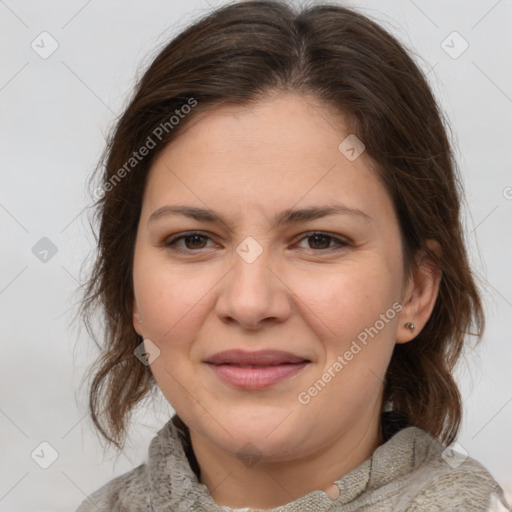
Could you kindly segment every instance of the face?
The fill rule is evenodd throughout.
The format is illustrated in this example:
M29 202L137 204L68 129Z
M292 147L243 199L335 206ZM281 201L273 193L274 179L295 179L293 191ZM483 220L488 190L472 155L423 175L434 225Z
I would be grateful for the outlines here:
M350 134L343 122L311 98L293 94L279 94L251 106L224 106L200 115L158 156L149 172L136 239L134 263L134 328L160 352L150 367L163 394L190 429L219 449L234 455L249 441L267 461L307 457L380 416L383 380L397 337L397 326L404 321L400 307L405 286L399 226L390 197L374 173L364 151L356 160L341 142ZM212 219L201 216L170 211L176 206L211 210ZM322 215L285 215L293 211L332 208L337 211ZM250 359L240 359L240 352L228 360L217 354L232 350L242 351ZM250 360L259 351L284 351L289 355L277 354Z

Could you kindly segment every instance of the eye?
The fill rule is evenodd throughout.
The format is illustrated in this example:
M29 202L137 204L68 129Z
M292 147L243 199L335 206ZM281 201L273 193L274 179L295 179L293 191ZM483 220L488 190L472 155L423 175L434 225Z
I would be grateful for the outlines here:
M201 249L205 248L203 241L211 238L206 235L199 232L191 232L179 235L166 240L165 245L166 246L179 253L187 253L192 252L196 249ZM182 239L187 247L184 249L177 246L177 243L181 241Z
M306 248L311 249L316 251L314 252L325 251L340 250L350 245L348 242L327 233L321 232L315 232L306 234L301 240L309 240L308 247ZM330 246L331 242L334 242L334 246Z
M197 252L201 249L205 249L207 241L212 239L207 235L200 232L188 232L172 237L165 241L164 245L179 253L187 254L193 252ZM314 250L315 252L326 251L341 250L346 247L350 246L350 243L327 233L321 232L312 232L305 235L301 240L310 240L309 245L306 249ZM185 245L185 248L177 246L182 240Z

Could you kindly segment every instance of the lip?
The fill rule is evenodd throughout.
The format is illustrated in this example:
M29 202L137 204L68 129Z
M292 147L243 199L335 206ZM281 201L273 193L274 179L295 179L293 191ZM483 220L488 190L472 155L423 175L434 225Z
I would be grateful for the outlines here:
M224 351L219 352L208 358L206 362L218 365L221 364L246 365L265 366L273 366L285 363L299 363L310 360L285 351L273 350L247 351L238 349Z
M312 361L288 352L272 350L249 352L241 350L230 350L218 353L208 358L205 362L221 380L237 388L252 390L267 388L295 375Z

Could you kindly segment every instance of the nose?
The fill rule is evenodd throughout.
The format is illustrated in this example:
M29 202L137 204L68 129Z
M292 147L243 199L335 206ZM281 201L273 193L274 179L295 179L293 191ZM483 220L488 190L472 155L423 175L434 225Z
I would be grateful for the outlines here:
M277 265L273 264L268 249L264 249L256 259L245 258L243 252L234 254L234 260L232 268L221 282L221 286L216 305L216 313L221 320L226 323L238 323L243 329L255 330L271 323L281 323L289 317L291 309L291 291Z

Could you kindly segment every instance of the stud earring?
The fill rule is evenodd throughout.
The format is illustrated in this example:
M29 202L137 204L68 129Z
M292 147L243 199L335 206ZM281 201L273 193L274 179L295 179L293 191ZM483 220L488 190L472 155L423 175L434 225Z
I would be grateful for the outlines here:
M415 327L413 323L411 322L406 322L404 325L404 327L411 330L412 332L415 328Z

